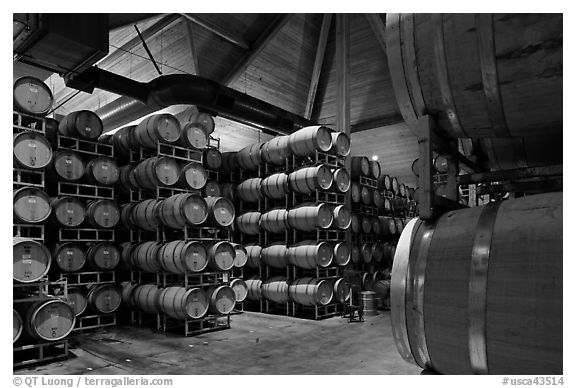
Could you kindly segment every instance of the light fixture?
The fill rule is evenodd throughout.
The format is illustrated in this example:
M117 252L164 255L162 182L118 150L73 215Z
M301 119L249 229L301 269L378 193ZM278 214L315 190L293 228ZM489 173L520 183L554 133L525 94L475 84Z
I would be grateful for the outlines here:
M378 160L378 156L376 155L372 155L371 159L374 161L377 161Z

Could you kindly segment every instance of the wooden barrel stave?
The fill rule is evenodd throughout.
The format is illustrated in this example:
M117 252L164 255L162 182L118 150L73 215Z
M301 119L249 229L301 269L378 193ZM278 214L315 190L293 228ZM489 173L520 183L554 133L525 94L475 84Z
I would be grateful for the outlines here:
M329 304L333 297L333 285L330 281L309 277L304 277L293 280L289 285L288 290L289 298L299 304L307 306L323 306Z
M261 192L261 186L262 178L250 178L238 184L236 188L236 193L239 199L245 202L252 203L258 203L262 195Z
M289 252L285 242L274 242L262 248L260 255L260 258L262 263L271 267L282 269L286 268L288 264L288 256Z
M331 209L328 205L321 203L323 204L303 204L295 207L288 210L288 223L291 228L302 231L314 231L318 228L324 229L329 228L333 220L333 214Z
M135 138L142 148L156 150L158 143L174 143L179 140L182 130L179 122L173 115L166 113L149 116L139 123L134 131Z
M261 229L270 233L282 233L288 230L288 211L285 209L278 208L276 209L272 209L262 214L259 223L260 229Z
M267 163L274 165L281 166L286 164L286 159L292 155L288 144L289 142L289 136L277 136L268 141L264 143L261 149L261 158Z
M86 110L82 110L70 113L61 120L59 124L58 131L65 136L95 141L99 138L103 131L103 123L99 116L93 112Z
M261 294L264 298L276 303L285 303L289 301L289 297L288 292L289 285L286 277L279 276L275 276L262 281L261 286Z
M308 240L298 242L287 247L286 260L289 264L306 269L314 269L317 267L328 267L332 264L334 253L334 248L330 243Z
M260 221L262 214L259 212L246 212L239 215L236 219L235 226L241 233L249 235L257 235L260 231L259 224L260 226Z
M288 136L288 145L292 154L301 157L311 156L315 154L316 151L323 152L329 152L332 146L332 136L329 128L319 125L321 126L313 126L305 127L293 133Z

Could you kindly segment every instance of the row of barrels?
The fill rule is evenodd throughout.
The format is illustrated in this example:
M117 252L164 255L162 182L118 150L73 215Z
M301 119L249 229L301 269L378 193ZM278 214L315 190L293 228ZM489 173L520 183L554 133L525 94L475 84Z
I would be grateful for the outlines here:
M352 263L358 263L362 262L367 264L374 263L382 263L385 267L392 264L396 249L396 244L388 242L377 242L373 243L352 243L350 246Z
M352 213L351 216L351 220L350 229L353 234L371 234L379 238L387 239L390 238L395 238L400 236L407 221L407 219L397 217L381 216L377 216L368 214Z
M33 341L58 341L68 336L74 328L76 317L73 308L67 303L60 299L54 297L46 300L33 302L19 303L14 305L13 314L13 344L20 339L22 342Z
M96 314L109 314L114 312L120 307L121 301L121 294L120 290L116 285L110 284L95 284L89 287L83 286L67 287L67 302L74 312L75 316L79 316L85 313Z
M351 213L349 209L346 205L337 205L322 203L318 204L310 203L306 203L289 209L279 208L274 208L263 213L256 211L250 211L242 213L236 218L235 226L237 230L246 235L256 235L263 231L271 233L283 233L288 230L296 230L306 232L312 232L318 229L328 229L345 230L349 228L351 224Z
M285 166L288 158L295 157L302 158L314 156L316 152L327 153L344 157L350 153L350 140L348 136L342 132L336 131L324 126L307 126L289 135L282 136L278 136L266 142L253 144L246 147L237 152L226 152L222 154L222 161L221 172L228 173L240 169L256 171L258 170L262 162L277 166Z
M358 182L362 176L377 181L378 190L383 190L394 193L394 195L404 198L414 200L414 189L407 186L403 183L399 182L397 178L383 173L379 162L370 160L365 156L353 156L351 159L351 178L353 182ZM413 163L413 172L415 167Z
M392 213L394 210L393 203L390 199L385 197L384 193L377 189L368 187L360 184L356 182L352 182L350 190L352 203L357 204L361 204L367 206L371 206L388 213Z
M149 314L164 314L172 318L181 320L188 319L199 319L209 314L219 315L228 314L233 310L237 301L243 301L247 295L247 287L242 279L233 279L229 285L216 285L208 287L187 287L173 286L162 288L154 284L137 284L126 281L121 283L121 298L124 305L131 310L138 311Z
M159 226L175 229L182 229L186 227L210 226L220 228L230 227L234 222L235 216L235 210L231 201L222 197L202 197L196 194L188 193L174 194L166 199L151 199L122 205L120 215L120 225L128 231L137 229L149 231L156 231Z
M336 278L322 279L311 277L303 277L292 280L282 276L275 276L263 280L255 276L245 279L248 290L247 300L254 301L258 301L265 299L277 303L285 303L292 302L306 306L323 306L332 303L343 303L349 300L350 296L350 287L343 278Z

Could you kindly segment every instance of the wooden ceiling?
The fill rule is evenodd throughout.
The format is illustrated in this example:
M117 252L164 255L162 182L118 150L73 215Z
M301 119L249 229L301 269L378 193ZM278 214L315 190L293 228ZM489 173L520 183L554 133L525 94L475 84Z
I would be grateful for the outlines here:
M140 30L153 57L163 74L196 74L213 80L299 115L306 116L319 123L334 126L336 113L336 78L334 21L326 34L321 34L323 24L327 26L330 18L322 14L160 14L111 14L110 54L98 63L99 67L141 82L148 82L160 75L146 52L133 24ZM372 28L369 18L377 18L384 24L384 15L349 14L350 35L349 39L350 55L350 100L353 154L377 155L384 171L412 185L416 182L410 172L411 161L417 157L417 141L402 121L392 89L384 47ZM55 97L56 114L64 115L80 109L98 110L121 96L96 89L92 95L65 87L62 78L56 75L42 77L52 89ZM236 150L254 142L266 140L271 137L256 129L218 117L216 134L221 140L222 150ZM15 78L30 71L16 63L13 70ZM189 107L178 106L168 110L175 114Z

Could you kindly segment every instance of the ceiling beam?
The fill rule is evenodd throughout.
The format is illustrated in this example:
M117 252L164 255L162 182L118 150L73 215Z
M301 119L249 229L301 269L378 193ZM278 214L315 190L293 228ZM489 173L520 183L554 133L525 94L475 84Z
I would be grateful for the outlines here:
M241 36L233 35L230 32L226 31L218 26L206 21L202 20L196 16L189 14L182 13L181 16L203 28L213 33L227 41L245 50L249 50L250 46Z
M399 114L391 116L383 116L374 118L360 122L351 125L350 133L354 133L372 129L379 128L392 125L403 123L404 121L403 117Z
M109 30L112 31L131 25L151 19L160 16L164 16L168 14L149 13L135 14L123 14L109 14Z
M373 32L381 47L386 55L386 27L380 15L381 14L370 13L365 14L365 15L371 27Z
M324 14L321 29L319 36L315 59L308 95L304 116L306 119L310 119L312 115L318 85L325 54L332 18L332 14Z
M344 14L336 14L336 47L335 51L336 71L336 129L350 135L350 93L349 76L350 72L349 65L349 38L350 32L348 15Z
M185 35L189 46L190 56L190 73L194 75L200 75L198 57L196 47L194 41L193 31L191 23L188 19L182 17L182 24L185 31Z

